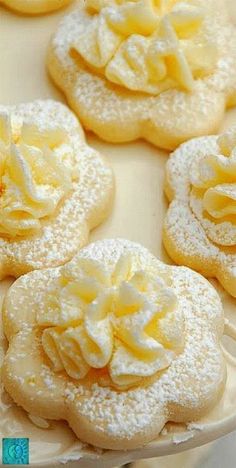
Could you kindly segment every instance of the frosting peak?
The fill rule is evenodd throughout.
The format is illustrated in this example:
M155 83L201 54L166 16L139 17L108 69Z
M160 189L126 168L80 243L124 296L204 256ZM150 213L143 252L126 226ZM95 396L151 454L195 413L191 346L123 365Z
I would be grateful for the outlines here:
M216 60L216 51L214 46L207 41L201 30L204 18L204 11L195 5L177 0L136 0L132 1L114 0L87 0L85 4L87 8L89 19L86 24L85 30L74 44L75 49L89 65L105 75L108 80L132 90L143 91L155 95L167 89L179 86L186 90L192 90L194 79L209 73L214 67Z
M42 131L33 124L24 122L19 132L13 131L9 114L3 113L0 116L0 234L11 236L23 236L31 234L40 229L42 219L53 214L60 201L71 188L72 181L71 150L67 144L65 131L57 127L53 127L47 131Z
M235 129L224 134L218 138L219 154L214 154L206 155L191 166L191 181L192 185L191 202L193 210L199 215L198 205L200 199L201 201L203 214L208 218L209 222L214 222L218 225L219 223L226 228L227 224L222 223L230 222L233 226L236 222L236 132ZM219 239L214 235L214 241L218 243L222 243L226 245L236 245L235 236L233 234L229 240L228 236L224 241ZM218 228L218 237L220 232Z
M111 384L118 387L133 385L167 367L182 344L182 336L180 324L175 321L175 310L178 302L175 295L163 273L158 278L158 272L138 270L133 271L132 256L125 255L120 257L112 271L108 271L100 262L94 260L80 258L63 267L57 290L52 292L42 310L38 312L37 321L43 329L42 344L45 351L56 371L65 370L69 376L75 379L82 379L90 372L96 369L105 372Z

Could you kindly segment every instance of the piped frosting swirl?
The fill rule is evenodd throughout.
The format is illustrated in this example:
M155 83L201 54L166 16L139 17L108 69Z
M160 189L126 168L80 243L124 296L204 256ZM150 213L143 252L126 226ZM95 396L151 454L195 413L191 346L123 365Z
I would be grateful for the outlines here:
M182 323L174 318L177 305L177 299L173 290L168 284L168 278L162 273L133 269L132 256L126 254L121 256L114 266L113 271L108 271L102 263L96 260L80 258L62 268L57 288L48 295L47 302L38 313L37 321L42 329L42 346L55 371L65 371L71 378L80 380L95 371L100 371L102 376L106 375L111 385L119 388L131 386L153 376L159 371L168 367L176 354L182 348Z
M68 143L66 133L63 129L53 126L47 130L41 130L31 122L24 122L18 130L13 129L10 115L6 113L0 113L0 234L12 237L31 235L38 231L41 227L41 221L54 214L60 202L71 189L73 180L78 177L77 171L73 164L73 149Z
M202 29L205 13L195 2L172 0L136 0L132 1L116 0L85 0L88 15L83 31L72 46L92 69L104 75L109 81L120 85L131 90L141 91L156 95L170 88L179 87L188 91L193 89L194 80L212 72L216 63L217 52L215 47L206 37Z
M192 186L190 197L190 204L194 213L203 224L206 229L209 236L214 242L221 245L230 246L236 245L236 130L235 128L218 137L219 154L213 154L207 155L193 162L190 169L190 177Z

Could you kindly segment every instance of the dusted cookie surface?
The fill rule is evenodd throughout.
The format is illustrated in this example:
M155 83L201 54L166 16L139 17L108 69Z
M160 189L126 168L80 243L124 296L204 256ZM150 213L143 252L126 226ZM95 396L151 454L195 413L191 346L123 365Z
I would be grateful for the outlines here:
M224 0L192 0L184 2L172 0L158 2L150 0L138 0L130 2L112 0L102 1L87 0L79 3L75 10L63 19L51 41L48 56L48 67L53 80L64 92L70 105L79 116L84 126L97 134L106 141L121 142L143 138L163 148L172 149L189 138L215 132L222 121L226 107L234 105L236 98L236 53L234 45L236 40L236 29L229 18Z
M232 296L236 297L236 129L234 128L219 136L211 136L194 139L184 144L172 154L167 164L166 177L166 191L170 204L164 224L164 244L169 254L176 263L188 266L208 277L216 277L223 286Z
M109 213L113 197L113 176L111 170L100 154L87 145L82 129L76 117L67 107L54 101L48 100L13 106L0 106L0 162L1 166L0 181L0 278L10 275L18 276L31 270L61 265L67 261L87 242L90 229L99 224Z
M71 0L0 0L0 4L1 3L9 8L18 12L32 15L37 14L41 14L53 11L61 8L67 5L73 1Z
M5 299L3 317L4 331L9 341L9 348L4 361L2 377L5 388L16 402L32 415L50 419L66 419L80 440L105 448L126 449L139 447L157 437L167 421L184 422L200 418L216 403L224 388L225 382L225 364L220 345L224 322L222 306L215 289L201 276L187 268L167 266L158 260L140 245L125 240L117 239L96 242L83 249L67 264L62 267L32 272L18 279L10 289Z

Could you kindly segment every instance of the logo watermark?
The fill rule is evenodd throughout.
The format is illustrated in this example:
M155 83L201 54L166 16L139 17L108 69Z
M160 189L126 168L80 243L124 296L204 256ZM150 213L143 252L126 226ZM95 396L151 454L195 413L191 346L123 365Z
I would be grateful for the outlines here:
M29 464L29 438L2 438L2 461L3 465L25 465Z

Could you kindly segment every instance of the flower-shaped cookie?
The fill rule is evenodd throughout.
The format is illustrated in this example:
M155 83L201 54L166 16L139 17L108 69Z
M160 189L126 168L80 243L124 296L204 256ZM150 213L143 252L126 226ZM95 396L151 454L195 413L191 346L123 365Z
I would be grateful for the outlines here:
M225 288L232 296L236 297L236 127L219 136L211 136L194 139L184 144L172 154L167 164L166 191L168 197L171 202L164 224L164 243L168 252L176 263L188 266L200 272L206 277L216 277Z
M72 2L72 0L0 0L0 2L7 7L18 12L32 15L45 13L60 9Z
M0 278L9 275L18 276L31 270L60 265L71 259L75 252L87 242L89 231L103 220L108 214L112 203L113 187L113 176L103 157L86 144L83 132L77 119L70 110L60 103L48 100L13 106L0 106Z
M49 70L55 82L64 92L71 106L79 116L85 127L93 131L105 140L115 142L130 141L142 137L163 148L172 149L189 138L214 132L220 124L227 106L234 105L236 101L236 51L234 46L236 39L236 29L228 16L224 0L193 0L189 1L171 0L137 0L133 1L115 0L87 0L80 2L76 10L69 14L61 23L50 44L48 59Z
M4 330L9 341L9 347L3 366L3 384L15 401L33 415L51 419L65 419L80 439L104 448L121 449L135 448L154 439L167 421L184 422L198 418L215 404L225 386L225 365L219 342L222 334L224 319L220 300L214 288L201 276L187 268L164 265L140 245L125 240L117 239L96 242L83 249L66 265L58 268L31 272L17 280L7 293L3 314Z

